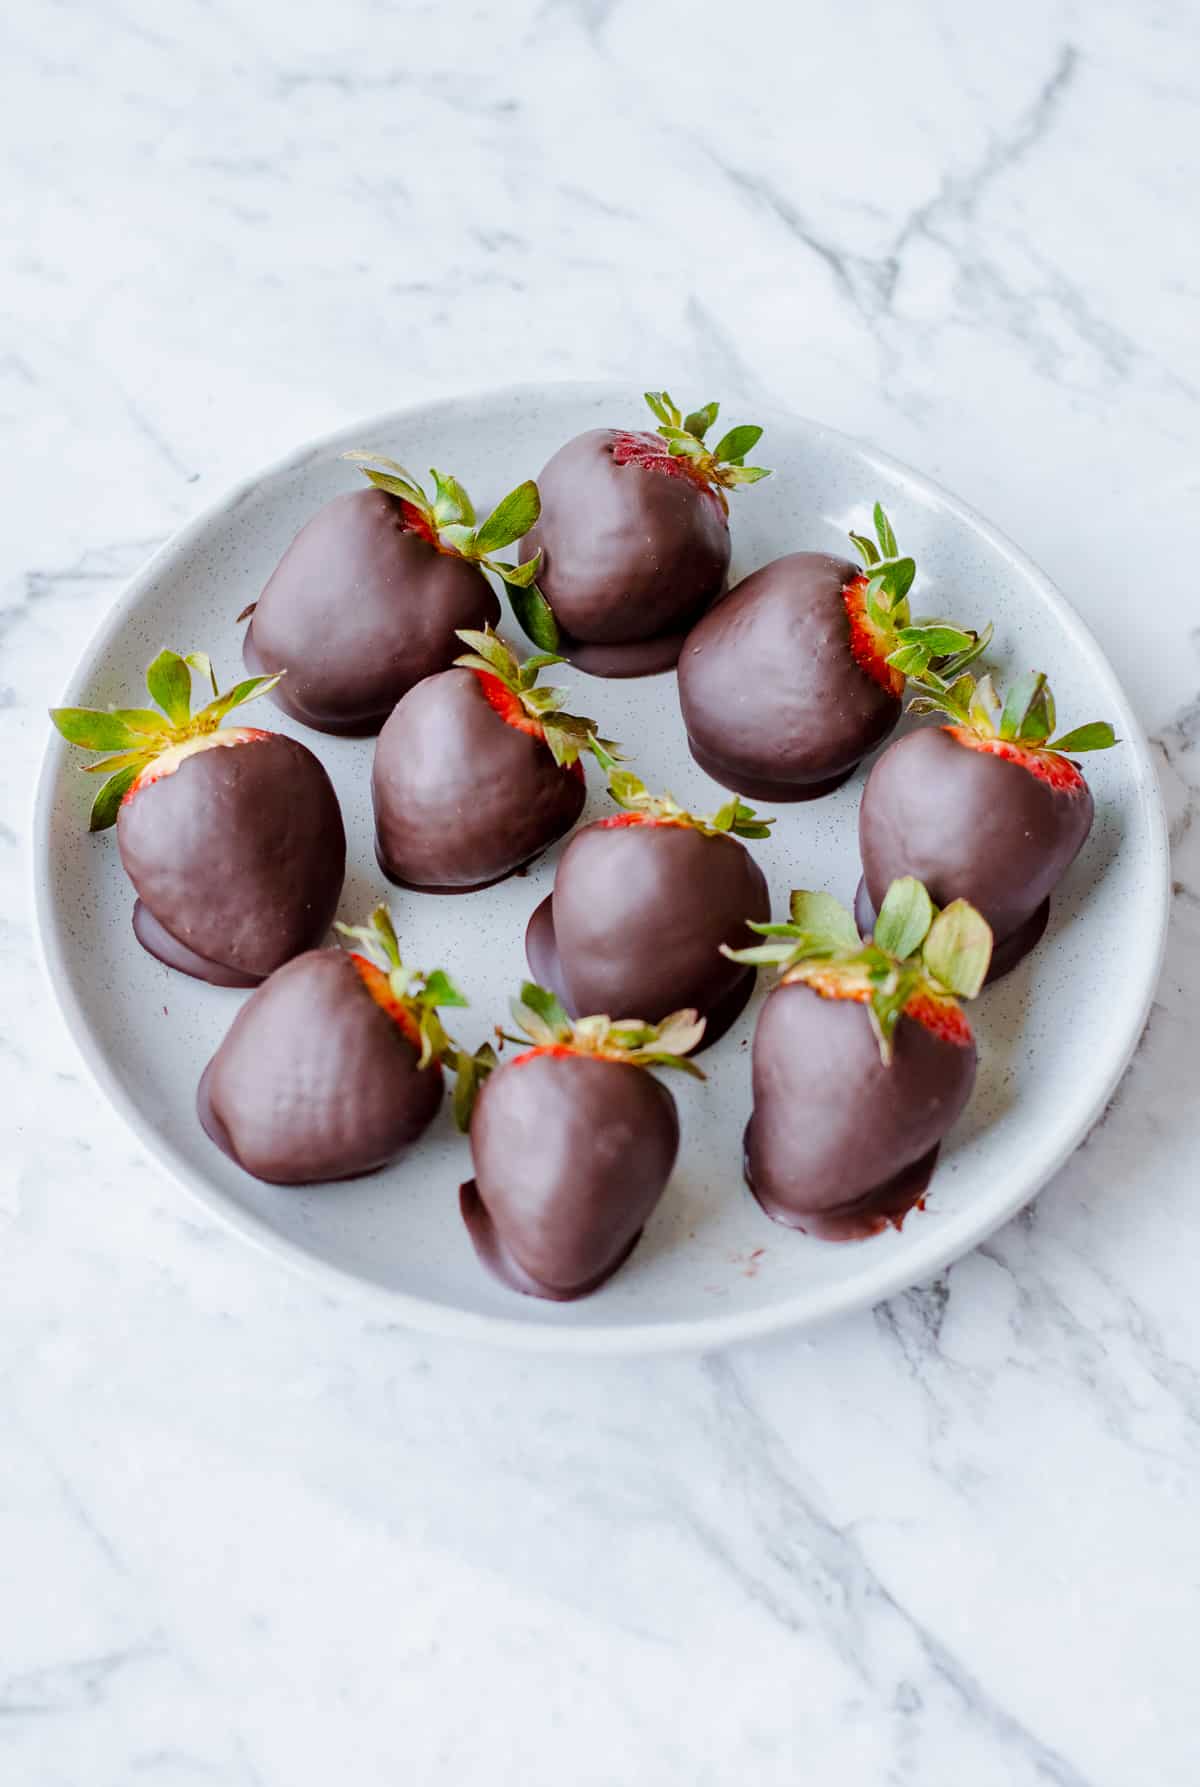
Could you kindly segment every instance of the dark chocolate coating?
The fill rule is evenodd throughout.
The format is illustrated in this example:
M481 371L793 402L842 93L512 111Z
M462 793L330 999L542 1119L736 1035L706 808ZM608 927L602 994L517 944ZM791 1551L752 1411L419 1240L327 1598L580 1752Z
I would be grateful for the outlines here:
M334 917L345 873L345 834L336 795L322 764L302 743L278 733L258 733L241 743L211 746L184 758L176 769L143 788L119 809L117 829L121 860L142 902L160 925L193 954L259 979L321 941Z
M566 443L546 464L538 479L542 514L520 547L523 562L540 549L543 555L537 581L560 625L573 641L608 646L643 641L684 629L722 590L730 559L730 535L724 509L715 494L689 477L667 474L631 462L618 466L612 455L619 431L601 428L585 432Z
M490 706L477 675L467 668L452 668L419 684L400 701L378 737L372 775L378 860L390 878L415 887L472 889L500 879L542 852L577 821L587 795L581 771L560 768L544 741L509 724Z
M376 1171L392 1160L427 1128L439 1105L444 1085L437 1063L418 1069L419 1049L371 996L348 954L330 949L311 951L285 964L247 999L205 1071L199 1109L206 1131L250 1174L274 1184L302 1184L342 1179Z
M209 959L188 948L163 927L140 899L135 899L131 918L132 928L141 947L167 967L214 985L240 989L253 988L261 983L262 976L250 974Z
M320 730L365 732L377 730L397 702L416 682L449 666L463 649L456 628L482 629L499 621L501 607L483 571L469 561L441 551L404 527L400 499L371 486L343 494L322 507L293 540L258 599L245 646L257 669L287 672L274 695L287 713Z
M935 726L914 731L893 743L874 765L864 790L859 817L860 848L867 891L876 910L894 878L911 874L923 881L937 906L964 897L982 913L1000 944L1033 917L1076 857L1090 830L1095 806L1085 783L1074 793L1057 790L1019 764L959 744L945 727Z
M573 1016L585 1015L574 1009L574 1001L564 979L555 936L551 893L536 907L527 924L525 939L526 956L533 979L540 985L554 992ZM747 966L728 991L704 1009L705 1026L701 1040L691 1052L693 1058L714 1045L737 1021L754 993L757 971Z
M762 1008L753 1045L753 1112L747 1134L747 1176L760 1203L775 1220L834 1238L865 1233L903 1215L894 1198L898 1179L923 1164L967 1105L976 1073L976 1047L942 1040L912 1018L901 1016L895 1032L892 1063L884 1066L866 1006L858 1002L824 998L804 983L777 986ZM921 1169L910 1182L909 1206L918 1199L928 1173ZM873 1195L879 1202L872 1224Z
M679 1147L679 1122L673 1096L652 1074L631 1064L578 1056L536 1053L503 1066L487 1079L473 1113L469 1138L475 1167L474 1200L464 1186L463 1207L480 1257L516 1288L560 1301L583 1295L610 1276L629 1253L669 1179ZM508 1260L518 1269L505 1273Z
M750 575L693 628L679 657L678 682L681 708L693 756L714 780L753 799L799 800L830 791L850 774L857 763L886 737L900 718L901 702L861 669L853 658L843 590L860 572L852 563L823 554L801 552L782 557Z
M554 936L568 1008L574 1016L601 1013L656 1022L677 1010L693 1008L706 1015L725 1000L746 977L747 969L719 954L721 943L741 949L756 940L746 923L770 918L770 896L762 870L741 841L729 835L708 836L690 826L599 822L585 827L566 846L557 869L552 899Z

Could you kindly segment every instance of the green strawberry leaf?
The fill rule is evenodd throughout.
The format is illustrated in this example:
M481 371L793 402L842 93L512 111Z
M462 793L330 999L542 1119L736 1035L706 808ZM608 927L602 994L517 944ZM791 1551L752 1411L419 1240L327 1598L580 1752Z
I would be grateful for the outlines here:
M488 1042L472 1055L462 1050L457 1051L453 1064L456 1077L453 1098L453 1114L459 1131L467 1134L478 1094L485 1080L497 1064L496 1051Z
M433 1008L446 1007L466 1007L469 1003L442 969L437 969L426 976L420 999L422 1003Z
M889 887L879 910L874 929L874 940L880 949L903 961L915 953L929 932L934 919L935 908L924 885L913 877L904 877L893 881Z
M455 477L439 473L436 469L430 469L435 489L433 509L433 521L437 530L452 524L474 525L476 518L474 507L466 490Z
M682 413L674 403L667 392L645 392L645 400L660 423L678 428L682 421Z
M1054 740L1050 748L1063 753L1080 753L1111 748L1119 742L1112 726L1106 722L1095 722L1086 724L1067 733Z
M91 807L89 822L89 831L94 832L109 828L115 823L122 800L140 772L139 764L132 764L113 775L102 785Z
M721 439L713 450L713 457L718 461L740 466L744 460L746 454L753 450L762 436L764 430L758 425L739 425L729 430Z
M1016 681L1010 688L1000 717L1000 737L1006 740L1016 740L1029 736L1024 729L1038 703L1047 680L1043 672L1030 672ZM1040 736L1045 737L1046 733L1042 732Z
M540 513L540 499L536 483L528 479L503 498L475 534L475 552L484 558L526 535L536 522Z
M180 726L188 722L191 712L191 672L185 659L174 651L162 650L146 671L146 685L151 696L173 725Z
M530 560L518 564L492 559L482 561L487 568L498 574L509 588L527 589L534 584L541 562L542 552L538 551Z
M737 486L754 483L771 475L770 469L758 467L747 467L735 464L724 472L722 481L732 486Z
M65 707L50 709L50 718L59 732L70 744L90 750L119 751L137 747L144 743L144 734L116 712ZM155 719L165 728L165 723L155 714Z
M896 538L891 523L878 500L874 505L873 518L881 554L887 560L898 556L898 548Z
M876 565L879 561L879 553L874 541L864 535L851 531L849 537L868 567Z
M214 666L208 654L200 651L195 651L185 654L185 662L193 669L199 672L209 683L214 697L220 693Z
M567 1012L555 994L530 980L522 984L519 1004L528 1012L532 1012L542 1024L557 1035L570 1030L571 1021ZM514 1004L514 1015L516 1015L516 1004Z
M832 895L823 891L795 890L791 893L789 906L792 925L831 953L856 948L860 942L858 928L850 911Z
M970 649L975 643L972 635L949 625L940 623L922 624L918 623L898 629L897 636L904 644L917 644L923 646L931 657L940 658Z
M544 651L555 653L561 642L561 635L551 607L536 585L532 584L527 588L507 584L510 605L517 623L532 643Z
M928 971L950 992L959 997L972 998L980 992L990 964L993 945L993 933L979 912L962 899L958 899L945 908L934 920L924 941L923 958Z
M153 737L167 733L170 729L169 724L163 715L152 709L111 709L113 717L120 719L135 733L144 737Z
M710 427L715 423L719 410L719 404L715 401L711 401L684 418L683 427L701 441ZM721 457L719 451L716 456Z
M245 679L204 707L196 718L216 727L233 709L264 694L277 685L284 673L280 672L269 676L257 676Z

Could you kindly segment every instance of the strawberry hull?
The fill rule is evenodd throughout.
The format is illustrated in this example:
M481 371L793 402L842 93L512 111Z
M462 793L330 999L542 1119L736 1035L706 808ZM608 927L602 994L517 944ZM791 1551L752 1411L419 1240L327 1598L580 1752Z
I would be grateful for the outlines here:
M520 547L523 562L542 551L538 583L566 637L562 649L584 668L601 675L643 674L673 665L686 630L723 589L730 559L729 529L720 497L690 477L616 459L619 431L598 428L572 439L553 455L538 477L542 514Z
M710 1021L703 1043L710 1044L742 1009L754 985L754 970L720 955L721 943L740 949L755 941L746 923L770 918L770 895L761 868L740 841L729 835L708 836L690 825L597 822L581 830L562 853L549 903L533 914L525 943L534 978L546 973L572 1016L598 1012L656 1022L679 1009L695 1009Z
M463 1218L481 1261L514 1290L559 1301L573 1300L599 1287L628 1257L669 1179L680 1143L678 1117L673 1095L644 1069L627 1063L559 1052L533 1054L494 1071L484 1086L472 1117L470 1139L475 1175L460 1191Z
M690 633L679 659L679 698L692 755L721 784L748 797L774 801L810 799L833 790L894 729L901 711L900 700L855 662L844 591L862 572L850 562L820 553L796 553L772 562L737 585Z
M582 772L558 766L544 739L505 721L488 700L479 677L469 669L453 668L420 684L402 699L381 732L375 751L372 784L378 861L390 880L429 891L467 891L500 880L538 855L573 826L583 809L586 793Z
M960 744L944 727L929 727L911 733L891 745L873 767L865 787L859 815L859 838L866 894L876 910L893 878L912 874L923 882L939 907L963 897L976 907L992 928L996 942L994 978L1036 943L1044 928L1046 902L1086 841L1094 815L1092 795L1082 779L1071 790L1057 787L1010 759Z
M322 939L334 917L344 878L345 834L336 795L321 764L302 744L280 734L262 733L245 742L196 750L176 767L125 798L116 823L122 863L146 911L184 952L169 964L206 979L221 978L205 970L213 965L244 978L232 984L261 979ZM167 961L144 926L138 939Z
M757 1200L775 1221L830 1240L858 1239L899 1224L924 1193L940 1142L964 1109L975 1081L975 1045L943 1040L914 1019L902 1015L896 1028L892 1063L885 1067L865 1004L824 997L799 981L777 987L762 1009L753 1046L753 1111L746 1135L746 1177Z
M313 728L336 733L367 734L377 732L399 699L421 679L447 668L461 651L457 628L481 629L498 621L501 607L481 568L465 559L438 549L406 525L405 506L396 496L371 488L345 493L324 506L295 537L257 601L243 646L247 664L255 673L288 672L270 695L283 710Z
M356 1177L383 1168L425 1131L439 1107L443 1089L442 1072L436 1064L419 1069L417 1048L371 996L351 957L333 949L311 951L282 966L245 1002L201 1079L197 1113L209 1137L250 1174L271 1184L294 1185Z

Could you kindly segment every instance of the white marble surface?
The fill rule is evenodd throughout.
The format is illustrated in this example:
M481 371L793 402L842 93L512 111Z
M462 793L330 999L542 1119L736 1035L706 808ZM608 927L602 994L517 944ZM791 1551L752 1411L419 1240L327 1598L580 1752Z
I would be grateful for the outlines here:
M701 7L678 0L349 1L322 7L271 0L46 0L0 20L2 190L16 216L1 287L0 396L4 426L0 1003L0 1780L26 1787L356 1787L659 1784L855 1787L1194 1787L1198 1752L1193 1661L1200 1620L1200 1223L1195 1011L1200 997L1200 635L1189 539L1200 484L1195 183L1200 134L1200 14L1184 0L1022 0L991 10L934 0ZM1104 1121L1032 1211L935 1283L811 1338L647 1364L543 1363L426 1341L318 1294L214 1230L142 1157L84 1082L33 964L26 889L29 790L53 700L80 642L145 554L212 494L305 436L407 399L488 382L571 375L636 377L693 395L762 392L873 440L946 481L1025 544L1090 617L1157 740L1176 835L1177 904L1165 975L1143 1049Z

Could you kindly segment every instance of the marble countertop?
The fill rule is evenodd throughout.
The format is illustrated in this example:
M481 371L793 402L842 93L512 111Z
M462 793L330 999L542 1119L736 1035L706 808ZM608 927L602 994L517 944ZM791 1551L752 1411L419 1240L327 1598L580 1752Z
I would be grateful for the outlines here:
M27 1787L550 1786L710 1787L751 1777L760 1787L1195 1787L1198 1746L1193 1661L1200 1620L1200 1102L1196 1095L1200 944L1200 627L1187 536L1200 486L1195 187L1200 128L1200 14L1182 2L1023 0L990 10L929 0L700 9L681 0L356 0L315 8L268 0L51 0L2 20L4 190L17 224L1 281L0 394L6 439L0 644L2 954L0 1018L0 1779ZM1033 1208L936 1282L828 1330L704 1358L558 1363L430 1341L313 1289L221 1233L149 1163L85 1082L35 967L27 895L30 790L54 699L83 640L149 550L223 488L311 434L414 398L491 383L572 376L629 377L689 395L769 396L875 442L946 482L1023 543L1077 603L1122 672L1157 747L1174 830L1177 897L1165 973L1142 1049L1103 1121Z

